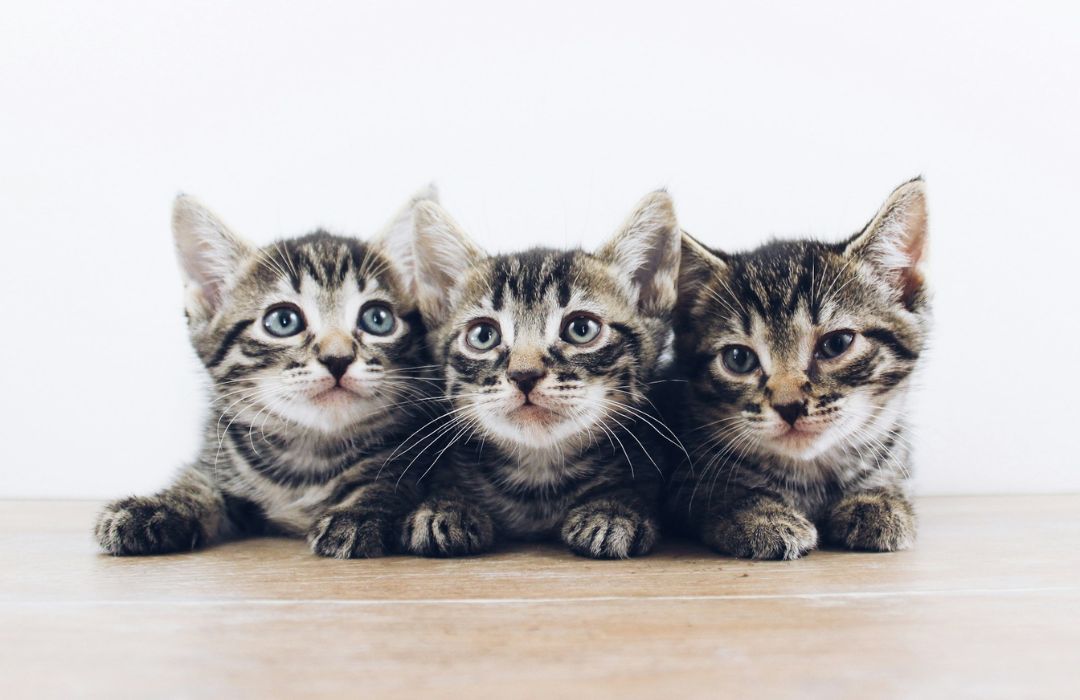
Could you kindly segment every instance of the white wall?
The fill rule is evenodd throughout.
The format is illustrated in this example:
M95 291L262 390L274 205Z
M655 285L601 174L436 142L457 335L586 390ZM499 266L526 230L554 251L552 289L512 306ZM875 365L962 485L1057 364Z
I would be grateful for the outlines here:
M1080 190L1080 6L986 3L794 3L783 11L739 3L608 2L300 3L57 3L5 1L0 24L0 374L0 496L108 496L158 487L196 448L203 382L186 340L168 224L170 200L178 190L195 193L254 240L297 234L321 224L342 232L371 233L418 185L435 178L451 211L492 249L601 240L646 190L665 185L674 193L685 228L712 243L738 249L779 233L839 237L860 227L895 184L925 173L931 197L937 330L919 408L919 488L928 493L1080 490L1077 286L1079 245L1075 209Z

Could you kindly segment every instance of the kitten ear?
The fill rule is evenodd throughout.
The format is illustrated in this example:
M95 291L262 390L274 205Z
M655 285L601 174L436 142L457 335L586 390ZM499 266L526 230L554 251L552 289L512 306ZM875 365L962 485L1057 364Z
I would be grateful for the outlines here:
M254 248L231 231L214 213L193 197L181 194L175 198L172 215L172 228L178 255L188 293L187 306L189 315L196 320L208 320L220 307L225 290L244 260L254 252Z
M417 297L422 317L432 325L439 325L447 319L450 306L450 292L476 262L487 257L486 253L475 244L442 207L432 201L420 201L414 209Z
M420 202L426 201L438 203L438 191L433 182L428 185L414 193L406 203L401 207L388 224L373 237L370 244L381 251L393 267L406 292L415 297L418 289L418 275L417 271L415 209Z
M597 257L616 267L619 282L626 285L626 290L642 312L652 316L663 316L671 311L676 301L678 272L680 261L680 233L672 199L667 192L660 190L651 193L643 198L617 234L598 250Z
M679 299L693 298L698 290L712 279L726 274L729 266L722 256L715 253L684 231L681 236L681 261L679 273Z
M924 284L923 264L926 256L928 232L925 186L920 176L896 188L867 226L849 242L845 250L845 255L866 260L878 268L896 289L901 301L910 308L914 307Z

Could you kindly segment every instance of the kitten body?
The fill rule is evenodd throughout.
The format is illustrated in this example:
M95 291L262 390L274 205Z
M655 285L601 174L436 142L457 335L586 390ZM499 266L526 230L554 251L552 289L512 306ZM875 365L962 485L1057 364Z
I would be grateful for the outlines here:
M401 479L401 459L389 459L421 420L417 408L435 384L429 377L423 323L384 245L320 232L258 248L245 243L196 200L181 196L175 204L173 226L186 283L188 324L194 349L211 379L210 413L198 459L182 469L174 484L155 495L124 498L108 505L98 518L94 531L103 550L113 554L147 554L186 550L229 536L265 532L307 537L315 553L339 558L377 556L396 546L401 518L417 500L413 481ZM400 212L383 237L402 227L411 229L413 204L433 194L421 193Z
M712 251L685 234L675 337L678 365L688 381L674 420L692 459L677 470L667 494L668 513L681 528L723 553L756 558L796 558L818 545L819 529L827 542L852 549L888 551L910 547L915 538L915 516L907 491L911 455L905 411L911 376L925 345L930 311L922 271L926 242L925 193L920 179L899 187L865 229L847 241L834 244L809 241L773 242L742 255Z
M422 439L437 443L428 496L405 523L403 544L418 555L445 556L475 553L492 547L496 536L514 539L558 538L580 555L616 559L646 553L657 539L662 473L655 441L667 430L649 412L650 384L670 334L670 312L675 300L680 235L669 196L657 193L645 199L620 232L597 253L540 249L512 255L488 256L479 251L441 209L429 202L418 207L416 247L422 281L419 296L435 361L444 367L449 412Z

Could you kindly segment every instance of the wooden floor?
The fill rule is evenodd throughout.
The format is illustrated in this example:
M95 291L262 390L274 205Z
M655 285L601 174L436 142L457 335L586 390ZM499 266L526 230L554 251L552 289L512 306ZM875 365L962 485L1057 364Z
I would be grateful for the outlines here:
M315 558L300 541L264 539L238 542L187 555L121 559L98 554L88 533L97 504L85 502L0 502L0 696L13 697L315 697L555 697L573 691L586 697L1080 697L1080 496L1041 497L935 498L920 501L921 539L915 551L888 555L819 551L798 562L750 562L722 558L689 543L668 543L652 556L628 562L597 562L577 558L553 546L516 546L486 557L460 560L402 558L342 562Z

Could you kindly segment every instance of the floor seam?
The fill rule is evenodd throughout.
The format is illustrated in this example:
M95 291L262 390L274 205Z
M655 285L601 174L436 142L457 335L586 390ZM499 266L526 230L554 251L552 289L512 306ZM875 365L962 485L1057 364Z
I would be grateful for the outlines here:
M757 594L602 596L515 598L433 598L411 599L277 599L272 598L177 600L158 599L128 600L0 601L0 608L25 607L73 607L218 606L251 606L274 607L297 606L329 606L352 607L463 605L470 606L530 605L616 602L681 602L789 600L803 600L810 601L878 599L896 597L951 597L1073 592L1080 593L1080 586L1045 586L1037 587L948 589L819 593Z

